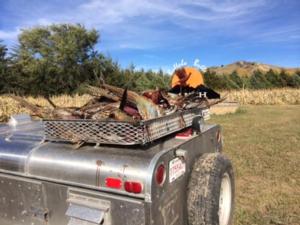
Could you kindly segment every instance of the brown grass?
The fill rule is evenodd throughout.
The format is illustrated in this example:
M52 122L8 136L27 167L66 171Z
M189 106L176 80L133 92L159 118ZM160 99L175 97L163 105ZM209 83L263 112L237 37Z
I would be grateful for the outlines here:
M243 90L224 92L222 93L223 95L228 94L227 100L230 101L234 101L238 102L243 105L251 104L258 105L281 105L300 104L300 89L293 89L286 88L282 89L262 90L246 90L248 89Z
M27 109L20 107L17 102L10 98L6 96L0 96L0 122L2 121L6 121L9 117L11 115L21 113L30 113ZM53 102L59 106L65 107L72 106L78 107L84 105L91 97L87 95L80 96L76 95L72 97L65 95L61 95L63 96L52 97ZM37 98L29 97L25 99L34 104L37 104L46 107L51 107L47 101L43 98Z
M245 90L225 92L221 94L228 94L227 99L229 101L236 101L243 105L251 104L260 105L279 105L300 104L300 89L275 89L271 90ZM29 113L26 109L20 107L15 101L10 98L6 96L0 96L0 122L6 120L10 115L19 113L24 112ZM80 96L76 95L72 97L65 95L54 97L51 99L59 106L81 106L87 102L91 97L87 95ZM32 103L50 107L46 100L42 98L34 98L30 97L26 99Z
M217 123L221 125L223 129L224 139L224 151L232 160L234 165L236 177L236 198L235 225L299 225L300 217L300 174L299 170L300 160L299 148L300 144L300 105L277 105L275 106L244 106L235 114L229 114L221 116L213 116L211 122Z
M279 73L284 70L287 74L292 75L299 71L299 68L284 68L272 65L260 63L252 62L241 61L222 66L216 67L210 67L209 70L218 74L232 74L235 70L239 75L244 76L249 76L253 75L255 71L262 71L260 72L265 73L268 72L271 68L275 73Z

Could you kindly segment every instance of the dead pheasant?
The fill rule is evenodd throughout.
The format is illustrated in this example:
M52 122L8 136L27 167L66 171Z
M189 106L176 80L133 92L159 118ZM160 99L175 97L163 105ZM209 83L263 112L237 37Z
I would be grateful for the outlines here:
M163 110L157 105L156 105L149 99L136 93L137 92L129 91L128 89L127 94L127 101L136 106L139 112L144 120L156 118L163 115ZM124 91L124 89L109 85L105 84L101 86L110 91L119 97L122 98Z

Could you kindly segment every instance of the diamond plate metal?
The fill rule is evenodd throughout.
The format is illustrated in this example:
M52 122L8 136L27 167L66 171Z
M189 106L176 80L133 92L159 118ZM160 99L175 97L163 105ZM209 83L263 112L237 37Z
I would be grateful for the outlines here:
M202 108L194 108L162 117L150 120L142 121L137 124L132 124L123 122L115 121L80 120L43 120L45 138L46 140L55 141L59 141L78 142L83 141L89 143L109 144L120 145L132 145L145 144L185 128L191 126L193 118L201 113Z

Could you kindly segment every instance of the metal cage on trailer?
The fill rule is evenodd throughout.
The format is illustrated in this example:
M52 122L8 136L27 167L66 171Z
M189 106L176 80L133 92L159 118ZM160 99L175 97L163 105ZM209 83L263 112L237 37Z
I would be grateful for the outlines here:
M35 121L24 115L15 116L10 125L2 125L0 139L0 225L20 224L81 225L188 225L212 224L229 225L232 221L234 194L234 178L232 166L228 158L222 154L222 139L220 126L206 124L204 120L207 115L207 109L193 109L170 116L141 123L137 125L123 124L102 124L98 121ZM80 139L88 143L76 148L70 142ZM188 135L178 135L191 127L193 131Z

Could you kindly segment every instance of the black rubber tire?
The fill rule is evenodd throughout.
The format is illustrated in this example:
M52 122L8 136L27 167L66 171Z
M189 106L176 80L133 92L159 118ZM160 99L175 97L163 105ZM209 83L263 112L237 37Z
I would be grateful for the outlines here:
M195 161L190 177L188 188L187 202L188 214L188 225L219 225L219 218L218 214L219 208L219 200L221 184L222 178L225 173L228 173L231 182L232 192L231 210L230 217L228 225L232 224L233 218L234 200L235 190L234 179L234 175L232 165L230 161L227 157L220 153L209 153L203 155Z

